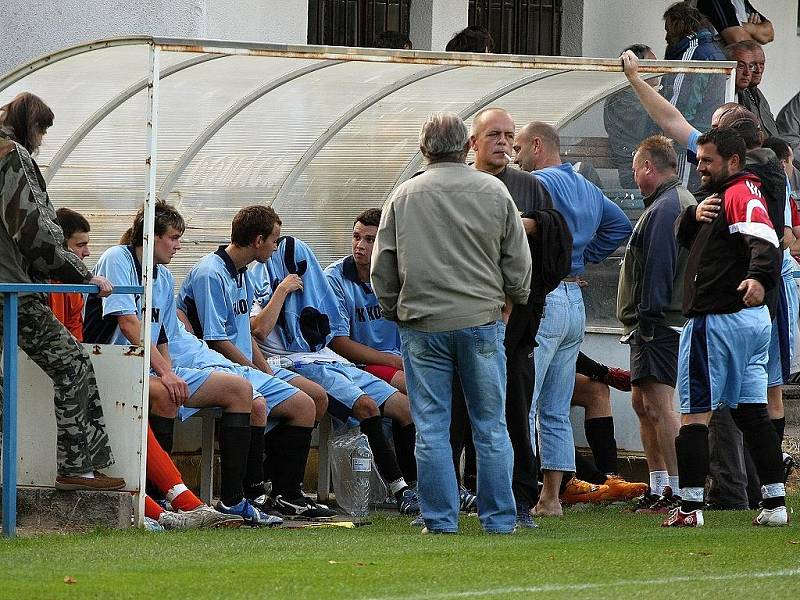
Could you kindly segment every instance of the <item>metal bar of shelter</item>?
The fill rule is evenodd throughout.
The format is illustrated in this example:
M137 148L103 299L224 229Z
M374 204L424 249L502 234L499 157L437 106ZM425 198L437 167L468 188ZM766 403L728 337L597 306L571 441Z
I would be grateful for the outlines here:
M97 286L93 285L0 283L0 293L4 295L3 312L3 428L2 451L2 478L3 482L2 495L3 508L2 521L3 536L12 538L16 536L17 498L17 379L18 363L16 350L18 342L18 293L74 292L93 293L98 291ZM113 294L129 294L142 293L143 288L139 286L118 286L113 289Z

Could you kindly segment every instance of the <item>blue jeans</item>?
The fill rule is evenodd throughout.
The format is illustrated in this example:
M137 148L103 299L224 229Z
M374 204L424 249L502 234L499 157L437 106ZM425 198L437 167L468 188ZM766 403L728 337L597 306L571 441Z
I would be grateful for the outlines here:
M535 449L537 429L539 433L541 469L570 472L575 470L573 433L570 418L570 407L575 381L577 356L584 336L585 324L585 314L582 293L578 284L571 282L561 282L558 287L547 295L544 316L540 324L536 339L538 346L534 352L536 379L530 417L531 441Z
M452 381L456 373L460 376L472 429L477 459L478 512L482 525L487 532L505 533L515 528L516 513L512 487L513 453L505 419L506 362L504 345L505 327L501 321L485 325L450 331L431 333L415 330L401 324L400 333L403 350L403 361L412 415L416 426L416 455L418 470L418 488L422 513L428 530L436 532L458 532L459 492L453 466L449 434L452 404Z

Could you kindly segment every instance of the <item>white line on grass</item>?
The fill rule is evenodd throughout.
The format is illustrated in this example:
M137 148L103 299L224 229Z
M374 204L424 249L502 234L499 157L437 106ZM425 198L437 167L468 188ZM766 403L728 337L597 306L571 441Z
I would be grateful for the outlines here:
M800 569L787 569L778 571L764 572L738 573L715 575L706 574L691 576L676 576L657 579L623 580L594 583L570 584L549 584L534 586L497 588L459 592L445 592L429 594L370 598L366 600L415 600L419 598L437 599L501 596L512 594L570 591L578 591L614 587L654 585L665 585L684 582L703 581L726 581L742 579L758 579L800 576Z

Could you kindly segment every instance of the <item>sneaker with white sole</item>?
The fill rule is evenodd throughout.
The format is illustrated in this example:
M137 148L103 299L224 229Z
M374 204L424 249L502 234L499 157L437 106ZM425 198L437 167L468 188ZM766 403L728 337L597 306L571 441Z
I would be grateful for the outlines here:
M752 522L754 526L784 526L789 524L789 518L787 510L785 506L779 506L772 509L762 508L758 515L754 518Z
M475 512L477 508L476 504L477 500L477 496L473 494L462 485L459 492L459 511L465 513Z
M401 514L406 515L415 515L420 513L419 499L416 492L410 487L404 490L398 501L398 509Z
M693 510L687 513L683 512L679 507L672 510L662 524L662 527L702 527L704 524L702 510Z
M285 516L292 517L298 517L310 519L323 518L330 518L337 515L336 511L323 504L318 503L304 495L293 499L287 498L279 494L273 498L269 498L270 507Z
M531 513L532 508L528 505L521 503L516 503L516 526L519 528L534 529L540 527L535 522Z
M243 518L238 515L226 514L206 505L201 505L190 511L179 511L177 513L185 516L188 524L187 528L239 528L244 522Z
M794 468L797 467L797 463L791 455L783 451L783 459L784 479L784 483L786 483Z
M411 526L416 527L425 527L425 523L423 515L420 513L410 524Z
M165 531L164 527L156 520L145 516L144 519L144 528L149 531L154 532L161 532Z
M279 517L265 513L254 506L246 499L242 499L238 504L229 507L220 501L216 505L215 509L220 512L227 515L234 515L242 517L245 525L252 527L273 527L283 524L283 519Z

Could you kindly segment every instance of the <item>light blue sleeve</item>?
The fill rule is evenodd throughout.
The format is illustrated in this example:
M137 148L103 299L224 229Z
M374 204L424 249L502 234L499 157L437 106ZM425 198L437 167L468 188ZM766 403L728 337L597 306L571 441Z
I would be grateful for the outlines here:
M113 286L140 286L134 265L131 260L128 250L123 247L119 246L110 249L103 254L93 269L93 273L109 280ZM103 317L111 315L117 316L122 315L140 315L136 294L114 294L102 299L103 311Z
M687 150L695 154L696 156L697 150L697 141L701 134L701 132L695 129L693 129L688 138L687 143Z
M629 219L620 207L604 195L598 188L597 192L602 198L602 207L601 220L595 235L584 250L584 263L600 263L613 253L617 248L625 242L632 232L632 227Z
M191 289L203 333L203 340L222 340L229 339L225 326L229 312L228 304L229 299L223 283L217 273L203 269L194 273L191 283Z
M324 272L333 291L336 301L339 318L332 325L332 332L334 337L342 336L346 337L350 337L350 315L347 306L347 298L343 287L343 283L337 272L332 269L326 269Z

